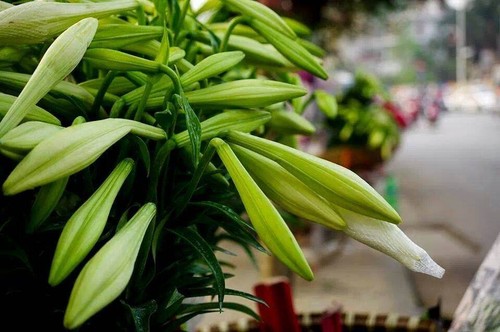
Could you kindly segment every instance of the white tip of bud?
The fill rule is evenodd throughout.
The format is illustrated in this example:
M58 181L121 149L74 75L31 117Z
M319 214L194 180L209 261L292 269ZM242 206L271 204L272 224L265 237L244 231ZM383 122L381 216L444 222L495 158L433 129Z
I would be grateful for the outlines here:
M411 269L414 271L423 273L438 278L442 278L446 270L439 265L424 251L422 255L419 260L416 260L413 268Z
M441 278L446 270L433 261L426 251L413 242L399 227L391 223L363 216L344 209L340 209L340 213L346 222L347 226L344 230L346 234L354 239L371 247L395 259L408 268L413 271L423 273L437 278Z

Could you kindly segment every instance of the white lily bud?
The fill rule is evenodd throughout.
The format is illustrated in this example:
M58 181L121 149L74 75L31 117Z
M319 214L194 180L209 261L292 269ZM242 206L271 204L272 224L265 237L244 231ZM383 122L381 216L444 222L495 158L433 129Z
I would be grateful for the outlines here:
M351 211L339 208L340 213L346 222L347 226L343 231L349 236L356 240L392 257L411 270L433 276L437 278L441 278L445 271L442 267L435 263L425 250L420 247L407 237L401 229L396 225L357 214Z

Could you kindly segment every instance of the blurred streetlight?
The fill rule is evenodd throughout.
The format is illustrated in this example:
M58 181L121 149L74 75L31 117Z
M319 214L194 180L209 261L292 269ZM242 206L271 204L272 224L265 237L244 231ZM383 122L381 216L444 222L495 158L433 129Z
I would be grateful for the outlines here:
M456 11L456 80L461 83L465 83L466 79L466 61L467 57L466 38L466 15L465 17L466 8L470 0L446 0L447 5Z

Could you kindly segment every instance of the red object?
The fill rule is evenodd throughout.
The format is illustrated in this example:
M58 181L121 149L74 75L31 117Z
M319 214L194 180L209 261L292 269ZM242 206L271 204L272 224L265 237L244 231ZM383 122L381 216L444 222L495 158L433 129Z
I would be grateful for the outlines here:
M409 122L407 118L405 116L400 108L394 103L390 101L387 101L383 103L383 107L391 114L397 123L400 128L405 128L408 126Z
M299 321L295 312L293 302L292 291L288 279L284 277L278 277L256 284L254 287L254 291L256 296L262 299L267 303L269 307L259 303L258 306L258 311L261 318L260 329L261 332L301 332Z
M324 332L342 332L342 314L340 305L331 308L324 313L321 319L321 331Z

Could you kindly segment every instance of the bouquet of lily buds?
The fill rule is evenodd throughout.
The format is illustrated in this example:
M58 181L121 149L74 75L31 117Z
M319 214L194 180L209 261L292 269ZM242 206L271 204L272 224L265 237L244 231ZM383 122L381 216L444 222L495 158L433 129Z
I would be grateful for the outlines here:
M297 73L302 70L324 80L328 76L322 65L323 51L307 39L311 31L298 21L281 16L255 0L210 0L195 10L188 0L137 0L101 1L69 0L65 2L25 1L15 4L0 1L0 204L0 288L4 324L13 323L16 329L45 328L51 330L78 329L82 331L177 331L197 315L222 310L237 310L259 318L249 306L226 300L233 295L257 302L263 301L251 294L224 287L232 267L216 253L232 254L222 247L225 240L237 243L254 259L255 250L273 255L299 276L312 281L313 273L280 210L342 232L396 259L410 269L440 278L445 271L399 229L400 216L373 188L350 170L301 151L293 141L297 136L314 133L314 125L301 116L309 97ZM206 302L192 302L191 298L205 298Z

